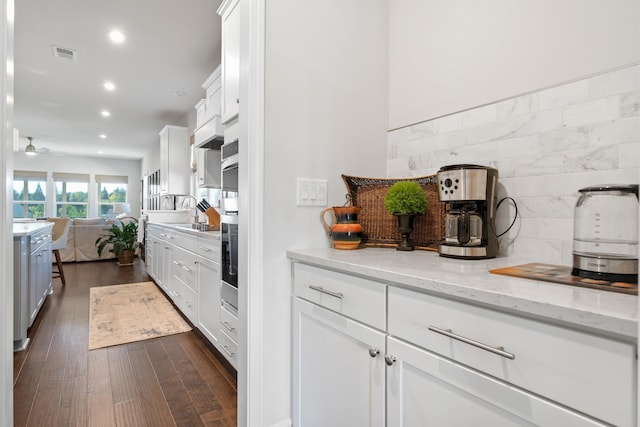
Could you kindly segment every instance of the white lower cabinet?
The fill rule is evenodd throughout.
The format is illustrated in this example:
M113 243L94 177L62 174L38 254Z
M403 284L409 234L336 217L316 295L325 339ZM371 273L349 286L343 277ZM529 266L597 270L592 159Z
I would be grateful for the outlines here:
M383 284L375 279L294 262L293 272L293 417L296 427L323 426L376 426L399 427L447 426L635 426L637 419L637 344L525 317L400 286Z
M198 316L199 328L204 335L208 338L210 342L216 345L218 341L220 318L220 291L221 287L220 280L220 268L218 263L198 257L198 273L199 301Z
M402 427L447 426L490 426L495 427L506 426L607 426L565 408L450 360L392 337L387 337L387 358L390 365L387 370L387 426Z
M294 409L294 425L300 427L353 426L384 426L385 390L385 366L383 358L385 342L385 334L316 305L295 297L293 302L294 330L294 381L293 388L295 404Z

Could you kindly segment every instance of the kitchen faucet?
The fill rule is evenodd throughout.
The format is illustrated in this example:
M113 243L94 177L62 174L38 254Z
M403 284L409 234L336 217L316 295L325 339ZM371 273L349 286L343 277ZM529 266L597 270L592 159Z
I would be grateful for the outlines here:
M199 216L198 214L196 205L198 204L198 201L194 196L190 195L185 195L184 199L183 199L181 204L181 208L184 209L184 203L186 200L193 199L195 203L194 208L193 222L194 224L198 224L199 220Z

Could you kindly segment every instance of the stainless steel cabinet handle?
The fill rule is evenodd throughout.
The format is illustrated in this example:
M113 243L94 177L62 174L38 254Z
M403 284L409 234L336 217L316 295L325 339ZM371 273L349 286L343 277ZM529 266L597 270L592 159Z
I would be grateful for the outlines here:
M176 265L181 265L179 264L181 263L176 260L172 260L172 264L173 263Z
M193 271L191 269L185 266L182 266L182 267L185 271L189 272Z
M311 285L310 284L309 288L316 291L332 296L339 299L343 299L343 295L344 294L327 290L319 286Z
M234 355L234 353L229 351L227 345L222 345L222 347L225 352L226 353L231 357L235 356Z
M465 337L457 334L453 333L451 329L446 330L430 325L429 324L428 330L444 335L451 338L465 343L482 349L501 356L509 359L514 360L515 359L515 355L511 353L504 351L504 347L493 347Z
M380 350L378 348L374 347L370 347L369 350L369 355L373 358L375 358L380 352Z
M395 361L396 361L396 357L392 355L385 355L385 362L388 366L392 366Z
M232 332L236 329L235 328L231 326L228 322L224 321L220 323L222 323L230 332Z
M204 247L200 247L200 249L206 252L210 252L211 250L211 249Z

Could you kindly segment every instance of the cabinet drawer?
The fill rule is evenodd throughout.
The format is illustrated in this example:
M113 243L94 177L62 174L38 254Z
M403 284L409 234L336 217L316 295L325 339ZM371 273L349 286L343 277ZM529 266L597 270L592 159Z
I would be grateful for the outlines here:
M197 267L195 263L195 255L187 251L177 248L176 248L170 261L171 263L170 270L171 268L171 274L181 281L195 292L197 292Z
M636 413L635 407L636 391L632 383L636 375L635 361L636 349L634 345L469 304L392 286L388 290L388 333L503 380L608 422L621 426L635 425ZM479 348L472 343L464 342L464 338L505 352L502 356L490 348ZM442 333L455 334L453 338Z
M220 244L220 240L212 239L205 237L198 237L196 246L194 250L197 254L211 261L220 262L221 253Z
M386 301L385 296L385 284L371 280L336 272L299 263L294 263L294 295L350 317L382 330L385 328Z
M225 331L226 334L235 341L237 342L238 338L237 337L238 323L239 323L237 314L233 309L223 302L220 312L220 329Z
M173 287L174 301L183 313L194 325L198 325L197 316L197 293L183 282L179 279L173 281Z
M237 343L226 334L221 328L218 341L219 347L223 354L235 369L237 366L237 355L238 347Z

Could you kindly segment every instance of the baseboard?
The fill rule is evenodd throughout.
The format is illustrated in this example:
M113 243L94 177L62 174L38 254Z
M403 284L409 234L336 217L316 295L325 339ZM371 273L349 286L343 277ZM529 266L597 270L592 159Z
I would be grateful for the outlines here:
M274 424L270 427L292 427L292 421L291 419L287 419L276 424Z

